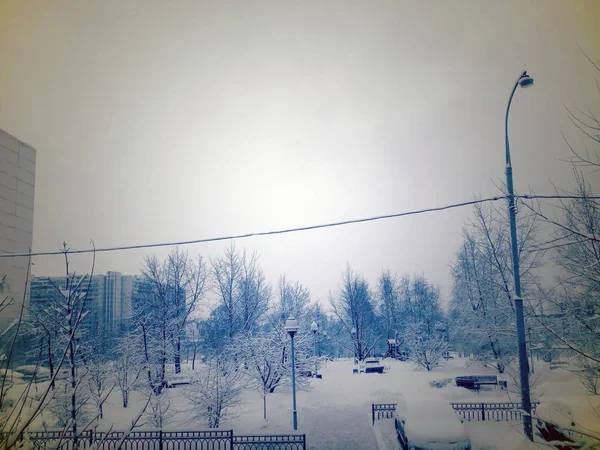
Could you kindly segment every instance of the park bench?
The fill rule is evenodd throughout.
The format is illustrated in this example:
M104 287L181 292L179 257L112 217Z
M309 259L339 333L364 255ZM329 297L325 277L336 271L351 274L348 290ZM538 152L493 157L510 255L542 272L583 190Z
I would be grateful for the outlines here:
M460 376L455 378L456 386L478 391L482 385L491 385L495 386L500 385L506 388L506 382L498 381L497 376L493 375L479 375L475 376Z

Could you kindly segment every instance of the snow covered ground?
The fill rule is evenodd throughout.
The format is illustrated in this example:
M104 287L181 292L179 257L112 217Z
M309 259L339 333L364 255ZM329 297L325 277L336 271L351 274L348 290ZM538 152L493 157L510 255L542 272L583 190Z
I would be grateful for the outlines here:
M371 403L395 402L399 395L437 395L449 402L519 401L519 397L498 388L483 389L479 394L449 384L441 389L430 386L430 382L467 374L496 374L494 370L463 359L453 359L430 372L419 370L411 363L385 359L384 363L388 368L384 374L352 374L353 360L336 360L321 368L323 379L311 379L311 390L297 392L298 416L298 433L306 434L309 449L371 449L398 448L395 438L392 420L378 420L375 427L371 423ZM533 390L541 403L538 413L567 426L573 420L592 430L600 430L600 418L593 413L592 405L600 412L600 396L588 396L573 374L562 369L550 370L547 364L536 362L536 374L539 378ZM292 397L289 391L274 392L267 397L268 421L263 420L262 399L256 391L246 391L235 417L221 424L221 429L233 429L236 434L294 433L292 426ZM475 449L532 449L538 447L524 439L520 422L467 422L466 427ZM115 389L105 406L105 415L100 424L100 429L126 429L137 414L143 400L140 394L134 393L130 406L126 409L122 408L119 391ZM184 395L185 389L178 387L166 390L170 396L173 418L164 426L165 430L188 429L206 429L206 425L192 418L194 413Z

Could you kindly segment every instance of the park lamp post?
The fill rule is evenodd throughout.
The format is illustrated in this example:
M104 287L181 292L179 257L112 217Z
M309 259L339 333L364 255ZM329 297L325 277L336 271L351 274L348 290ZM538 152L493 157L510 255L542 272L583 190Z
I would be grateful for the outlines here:
M354 326L351 330L352 338L353 338L354 354L354 362L356 365L357 361L357 354L356 341L356 337L357 331L355 327Z
M317 375L317 362L316 343L316 336L318 329L318 325L316 321L311 322L311 331L313 332L314 340L314 349L315 367L315 371L314 376L316 379Z
M297 431L297 416L296 397L295 374L295 360L294 341L294 337L298 330L298 323L294 316L290 315L285 324L285 328L286 332L290 335L291 339L291 351L292 373L292 383L293 405L293 429Z
M525 326L523 308L523 301L521 294L519 259L519 252L517 244L516 213L516 209L513 182L513 178L508 135L508 121L510 108L513 97L517 87L527 88L533 85L533 79L524 71L516 81L510 95L506 112L505 123L506 172L506 176L508 196L508 210L510 222L510 228L515 296L514 296L516 320L518 344L522 408L525 412L523 420L524 434L533 442L533 436L531 410L531 403L529 381L529 371L527 357Z

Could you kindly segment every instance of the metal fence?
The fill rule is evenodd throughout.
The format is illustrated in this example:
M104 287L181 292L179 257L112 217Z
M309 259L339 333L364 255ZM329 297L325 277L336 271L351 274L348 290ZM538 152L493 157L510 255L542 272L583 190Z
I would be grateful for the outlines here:
M511 402L505 402L501 403L450 403L455 412L464 419L468 421L474 420L479 421L499 421L522 420L523 412L521 403ZM532 405L532 412L535 413L535 409L539 402L534 402Z
M374 425L375 419L388 418L392 418L393 414L396 410L397 403L390 403L386 404L372 404L372 424Z
M481 421L499 421L522 420L522 412L521 403L506 402L504 403L450 403L455 412L463 419L470 421L472 420ZM396 410L397 403L389 403L387 404L372 404L372 424L377 420L383 418L392 418L393 414ZM535 409L539 402L534 402L532 405L532 412L535 413Z
M238 436L233 436L233 449L238 450L277 450L281 449L302 450L306 450L306 443L305 434L300 435L260 435Z
M106 450L114 450L118 448L125 450L306 450L306 438L304 434L281 435L256 435L234 436L232 430L188 431L145 431L123 432L116 431L107 433L90 430L77 435L77 447L81 450L91 449ZM75 441L71 432L55 431L27 432L30 441L35 449L73 450Z

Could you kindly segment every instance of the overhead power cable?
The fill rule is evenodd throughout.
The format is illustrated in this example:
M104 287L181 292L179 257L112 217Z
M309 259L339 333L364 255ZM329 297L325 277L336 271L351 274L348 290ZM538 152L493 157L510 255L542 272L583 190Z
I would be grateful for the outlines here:
M506 196L498 196L489 198L475 200L443 206L392 214L356 219L347 220L338 222L285 229L279 230L250 233L218 237L174 242L135 245L103 248L76 250L39 252L32 253L10 254L1 254L0 258L7 258L35 256L44 256L72 254L94 253L153 248L161 247L178 246L248 238L250 237L274 235L341 226L352 224L360 223L427 213L440 211L500 200L506 198Z
M562 199L566 200L579 199L591 199L596 200L600 199L600 196L588 196L566 195L536 195L533 194L529 195L515 195L515 198L522 199Z
M240 234L227 236L174 242L147 244L78 250L56 251L38 252L14 254L0 254L0 258L8 258L36 256L46 256L70 254L77 254L107 252L164 247L178 246L248 238L253 237L283 234L342 226L346 225L401 217L441 211L506 199L508 196L497 196L483 199L479 199L443 206L405 212L343 221L324 224L306 226L279 230ZM580 199L585 198L581 196L563 195L515 195L515 198L522 199ZM600 199L600 197L594 196L584 197L591 199Z

